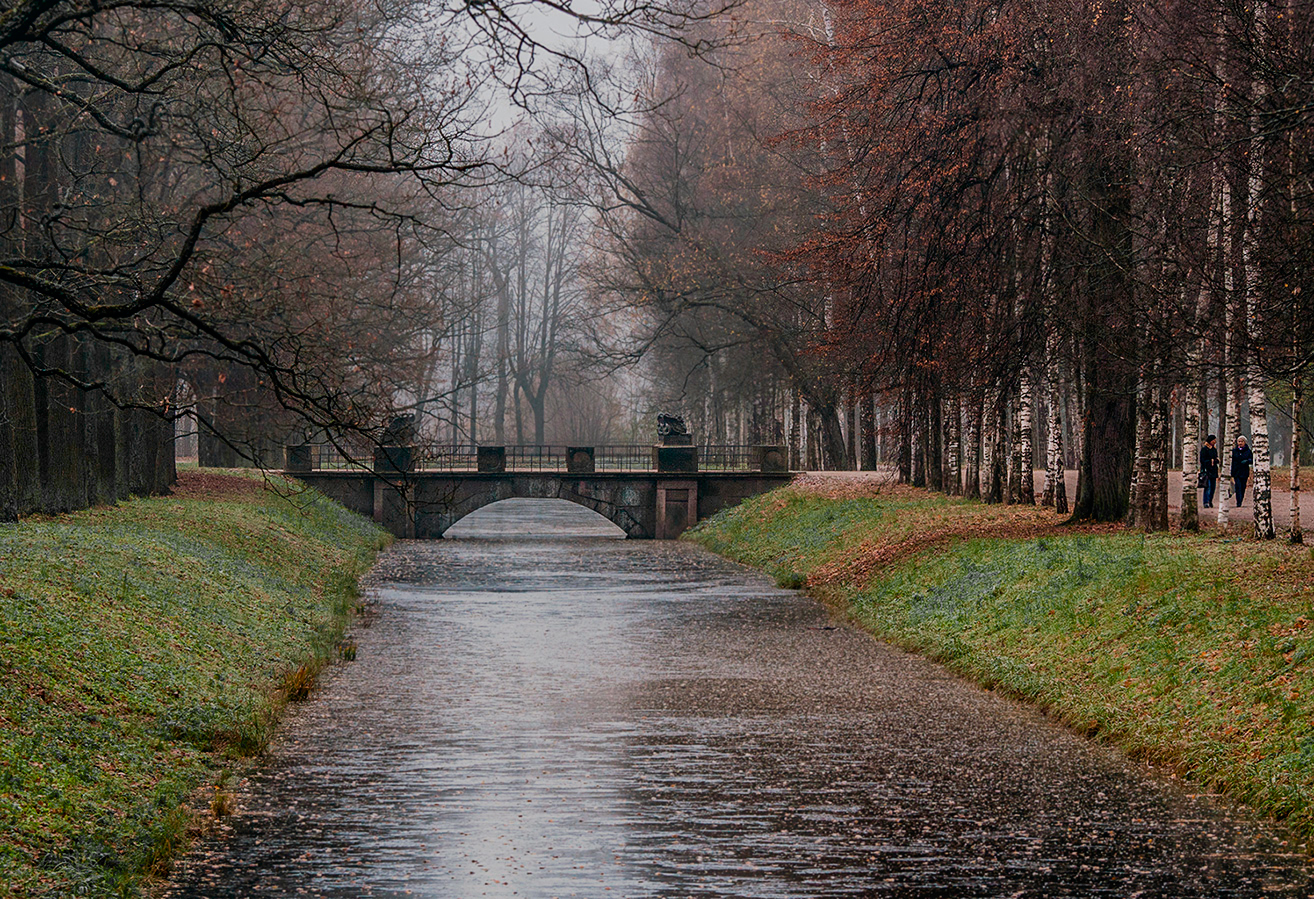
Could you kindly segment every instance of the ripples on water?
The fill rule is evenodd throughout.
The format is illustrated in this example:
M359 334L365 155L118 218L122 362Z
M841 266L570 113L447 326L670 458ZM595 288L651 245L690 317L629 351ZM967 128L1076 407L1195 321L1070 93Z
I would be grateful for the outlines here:
M376 897L1305 896L1311 879L1303 859L1245 816L1195 797L1056 727L1037 713L960 682L935 666L833 624L816 604L687 544L625 541L610 523L568 503L508 501L466 518L445 541L398 543L368 579L372 610L357 628L358 661L339 667L314 699L296 709L269 758L245 786L240 814L180 867L169 897L321 896Z

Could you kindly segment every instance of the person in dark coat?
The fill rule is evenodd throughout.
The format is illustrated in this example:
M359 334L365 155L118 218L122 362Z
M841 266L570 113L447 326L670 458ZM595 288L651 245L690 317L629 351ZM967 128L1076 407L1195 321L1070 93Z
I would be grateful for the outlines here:
M1219 458L1216 445L1217 437L1213 434L1209 434L1204 445L1200 450L1200 478L1203 489L1203 508L1212 508L1219 474Z
M1236 446L1232 449L1230 474L1233 480L1237 507L1242 506L1247 483L1253 462L1253 454L1246 437L1238 436L1236 442Z

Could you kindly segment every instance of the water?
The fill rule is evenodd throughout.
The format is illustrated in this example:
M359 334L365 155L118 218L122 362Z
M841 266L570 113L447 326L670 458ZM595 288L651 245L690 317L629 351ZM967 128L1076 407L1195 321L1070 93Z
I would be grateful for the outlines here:
M401 543L385 555L369 581L371 612L357 628L358 661L340 666L315 698L297 708L268 759L240 791L240 812L181 865L168 897L373 897L1306 896L1311 874L1303 856L1241 811L1196 795L1054 725L1042 716L832 621L816 603L686 544L618 540L614 526L568 503L509 501L471 515L445 541ZM577 536L542 536L555 525Z

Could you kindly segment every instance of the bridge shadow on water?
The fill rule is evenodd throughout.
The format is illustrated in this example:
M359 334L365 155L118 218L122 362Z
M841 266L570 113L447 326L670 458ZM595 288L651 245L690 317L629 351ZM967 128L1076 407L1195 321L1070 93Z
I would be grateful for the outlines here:
M478 509L461 519L446 531L444 539L527 539L541 540L609 538L623 540L626 536L624 531L601 515L570 501L561 499L516 499L503 500Z

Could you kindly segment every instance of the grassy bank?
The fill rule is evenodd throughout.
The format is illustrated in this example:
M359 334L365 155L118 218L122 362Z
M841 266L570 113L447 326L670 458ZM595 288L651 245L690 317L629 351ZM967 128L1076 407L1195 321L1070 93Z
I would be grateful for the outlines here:
M959 501L906 488L847 488L817 491L792 487L756 498L701 525L688 536L719 553L766 570L787 586L804 583L882 639L938 659L973 680L1035 702L1066 722L1139 756L1173 767L1200 784L1238 798L1264 814L1286 821L1304 840L1314 837L1314 562L1309 548L1239 539L1141 534L1114 528L1076 530L1062 527L1050 513Z
M211 803L222 813L224 772L236 759L265 747L280 703L306 686L333 650L355 600L357 579L387 539L377 527L314 494L278 495L253 479L185 471L175 496L139 500L69 515L0 525L0 887L10 896L133 895L144 878L162 869L194 823L193 808Z

